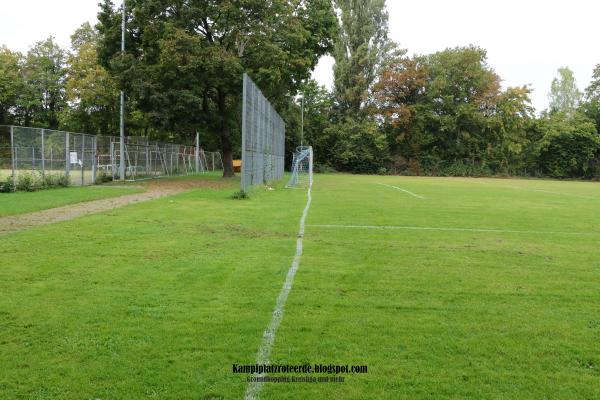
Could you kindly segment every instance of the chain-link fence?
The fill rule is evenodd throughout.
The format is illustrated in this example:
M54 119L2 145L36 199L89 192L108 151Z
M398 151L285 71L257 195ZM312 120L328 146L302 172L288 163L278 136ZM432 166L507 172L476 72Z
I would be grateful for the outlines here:
M248 76L244 73L243 86L243 110L242 133L242 168L241 187L244 191L254 185L266 183L270 181L281 179L284 173L285 141L285 123L269 102L263 95L260 90Z
M119 137L92 135L36 128L13 126L0 126L0 182L13 178L13 184L19 179L19 175L25 172L34 173L42 177L49 174L67 175L72 185L87 185L106 180L119 179L120 151ZM198 147L178 144L156 142L140 137L126 137L125 146L125 169L126 179L131 180L155 177L180 175L219 170L223 168L221 156L219 152L206 152Z

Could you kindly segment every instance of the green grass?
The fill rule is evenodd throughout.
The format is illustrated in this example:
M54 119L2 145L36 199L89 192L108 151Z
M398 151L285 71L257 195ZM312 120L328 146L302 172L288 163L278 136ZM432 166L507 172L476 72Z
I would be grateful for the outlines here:
M261 399L329 398L334 399L501 399L514 398L591 399L600 397L600 258L598 254L600 185L594 183L527 180L458 179L317 175L304 243L304 253L271 354L272 363L368 364L367 375L347 375L345 384L265 384ZM173 399L243 398L246 377L232 374L231 363L252 363L294 254L298 223L306 198L302 190L283 190L280 185L275 191L255 190L248 201L231 200L234 189L201 189L92 216L1 237L0 312L0 398L69 399L115 399L148 398ZM355 225L442 228L448 230L325 228L314 225ZM420 199L377 183L397 186L426 198ZM498 230L493 232L461 231L456 228Z
M95 186L91 187L77 187L50 189L32 192L0 193L0 217L15 215L48 209L66 205L88 201L108 198L137 193L144 191L139 189L120 188L101 186Z

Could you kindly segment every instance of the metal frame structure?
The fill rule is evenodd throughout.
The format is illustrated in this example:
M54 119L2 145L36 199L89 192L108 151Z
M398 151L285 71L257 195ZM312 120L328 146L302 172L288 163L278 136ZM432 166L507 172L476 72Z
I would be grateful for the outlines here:
M195 146L168 143L154 142L142 137L127 137L122 149L120 143L120 137L95 135L17 126L0 126L0 182L12 177L13 187L16 186L19 173L24 172L38 173L43 178L48 174L61 174L69 177L72 185L86 185L93 184L102 176L115 180L120 179L121 154L124 155L124 171L126 179L133 180L222 170L222 161L220 153L206 152L200 147L198 137Z
M241 190L246 191L253 186L281 179L284 173L285 143L285 124L283 120L252 80L244 73L243 80L243 105L242 128L242 165Z

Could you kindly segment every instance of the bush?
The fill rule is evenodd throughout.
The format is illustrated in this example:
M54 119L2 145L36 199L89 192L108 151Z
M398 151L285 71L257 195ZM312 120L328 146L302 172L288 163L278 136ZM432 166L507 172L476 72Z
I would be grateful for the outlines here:
M594 160L600 148L600 139L597 134L595 124L583 115L576 114L572 116L565 114L558 113L551 116L544 121L543 128L544 135L538 146L539 164L544 174L557 178L591 177L597 172L594 166Z
M113 181L113 179L112 175L107 174L105 171L99 171L101 172L97 173L95 184L100 184Z
M249 194L246 192L242 190L235 192L231 197L232 199L239 200L245 200L250 198Z
M32 173L28 173L19 173L17 177L16 188L17 191L23 191L32 192L38 190L42 187L42 183L40 179L36 175Z
M61 187L68 187L71 183L69 178L65 174L61 174L57 173L58 174L46 174L42 179L42 185L41 185L43 189L47 189Z
M355 120L348 118L342 122L331 126L327 130L326 135L335 137L337 140L333 153L334 160L332 161L338 170L350 171L356 173L365 173L370 174L379 172L381 168L384 168L388 158L389 152L387 140L386 136L381 132L375 121L367 120Z
M316 173L333 173L337 172L334 168L329 165L325 164L315 164L313 168L313 172Z
M7 181L0 181L0 193L6 193L13 192L15 188L14 187L12 180L12 177L9 177L5 180Z

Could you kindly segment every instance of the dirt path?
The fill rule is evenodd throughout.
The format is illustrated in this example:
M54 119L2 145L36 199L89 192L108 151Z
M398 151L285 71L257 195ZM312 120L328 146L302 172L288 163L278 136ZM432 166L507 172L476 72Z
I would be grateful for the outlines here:
M204 181L200 180L188 181L183 180L181 181L150 181L143 183L143 187L147 190L145 192L106 199L97 200L73 204L45 210L19 215L3 217L0 218L0 235L6 234L38 226L51 224L72 219L121 207L134 203L146 201L180 193L198 187L209 187L216 188L227 187L226 183L214 181Z

